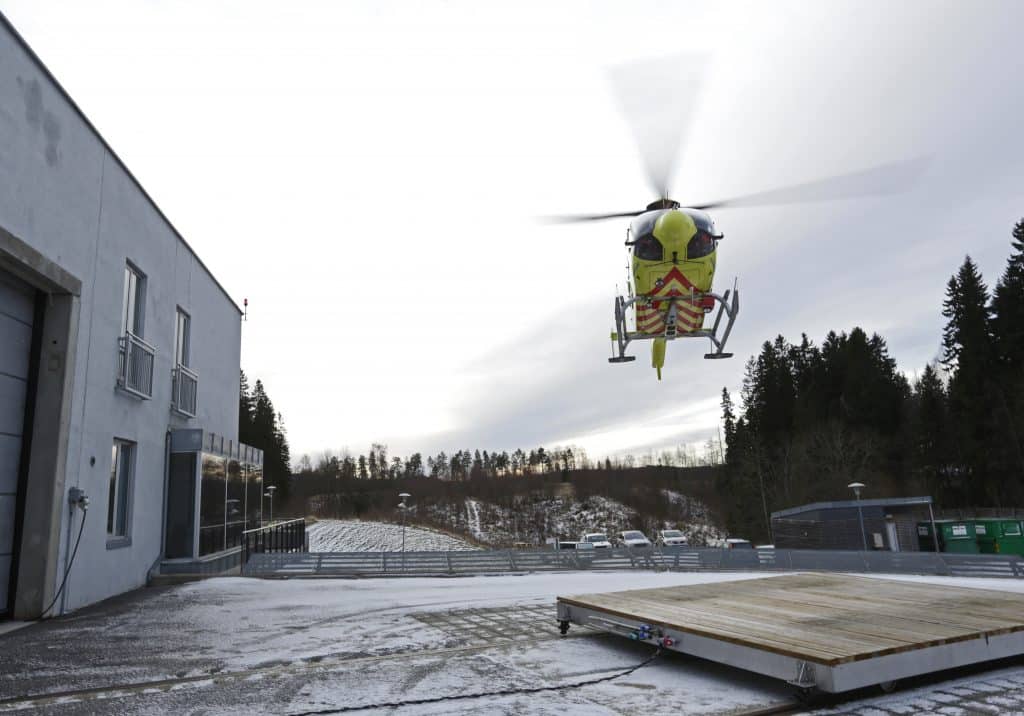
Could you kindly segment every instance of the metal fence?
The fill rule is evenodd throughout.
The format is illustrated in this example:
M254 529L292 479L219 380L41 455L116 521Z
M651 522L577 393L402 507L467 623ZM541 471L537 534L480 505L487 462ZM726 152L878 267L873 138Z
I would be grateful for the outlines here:
M410 552L253 553L243 564L242 575L264 577L299 577L452 576L551 571L636 569L668 571L816 571L1024 578L1024 558L1014 555L798 550L739 550L666 546L652 549L602 549L590 551L554 551L549 549Z
M155 357L155 348L139 337L129 332L118 339L119 349L118 385L124 390L144 399L152 398L153 369Z
M250 560L256 557L276 556L285 557L300 557L307 553L308 545L304 519L293 519L241 532L241 563L244 573Z
M172 370L172 408L181 414L195 418L197 409L198 374L186 366L179 364Z

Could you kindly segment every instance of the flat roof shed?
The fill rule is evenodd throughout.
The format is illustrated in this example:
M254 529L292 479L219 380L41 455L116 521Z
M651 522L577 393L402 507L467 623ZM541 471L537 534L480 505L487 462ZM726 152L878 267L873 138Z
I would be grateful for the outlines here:
M780 548L858 550L863 549L866 543L868 549L883 549L895 551L919 551L919 545L916 527L917 522L931 519L932 498L928 496L904 497L816 502L773 512L771 518L774 545ZM860 525L863 517L863 533Z

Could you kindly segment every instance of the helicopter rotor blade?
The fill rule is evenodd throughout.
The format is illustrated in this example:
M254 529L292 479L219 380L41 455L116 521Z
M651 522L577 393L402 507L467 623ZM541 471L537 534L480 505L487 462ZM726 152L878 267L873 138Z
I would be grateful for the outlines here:
M671 186L680 153L696 110L699 95L709 63L708 56L692 54L679 54L620 65L609 70L609 80L624 117L634 136L650 187L656 197L664 199L671 196Z
M646 209L635 211L610 213L596 214L576 214L558 215L543 217L543 221L547 223L558 224L574 223L598 221L615 218L633 217L643 213Z
M824 201L896 193L909 189L923 173L929 161L927 156L880 165L864 170L830 177L791 186L690 206L695 209L704 210L733 207L755 206Z

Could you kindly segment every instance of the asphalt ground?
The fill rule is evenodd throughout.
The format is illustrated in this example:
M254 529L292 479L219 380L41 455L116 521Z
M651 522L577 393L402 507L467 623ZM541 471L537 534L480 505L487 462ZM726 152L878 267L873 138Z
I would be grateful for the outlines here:
M279 592L289 585L276 581L220 580L211 588L188 585L142 589L60 617L0 635L0 712L29 710L47 714L296 714L329 713L368 705L519 689L526 691L604 679L642 663L652 655L649 646L575 627L566 638L559 635L552 602L534 597L494 606L484 599L468 600L460 587L469 582L445 579L405 600L390 593L391 603L374 600L375 590L394 589L385 579L359 595L359 607L333 610L318 602L293 598L294 605L259 597L260 591ZM1024 662L1017 661L919 679L888 695L870 689L836 700L800 705L784 683L670 652L630 674L583 687L436 702L398 708L371 708L359 714L556 714L815 713L823 716L931 713L948 715L1024 713ZM339 580L322 584L326 595L346 595L363 585Z

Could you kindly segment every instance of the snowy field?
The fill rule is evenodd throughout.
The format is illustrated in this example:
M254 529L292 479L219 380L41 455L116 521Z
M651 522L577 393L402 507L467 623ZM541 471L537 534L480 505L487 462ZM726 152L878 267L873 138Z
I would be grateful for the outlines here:
M402 547L402 525L379 522L348 520L320 520L307 528L310 552L399 551ZM444 551L477 549L474 545L453 536L420 527L406 526L405 548L410 551Z
M56 714L304 714L336 708L511 688L560 685L609 675L642 662L652 651L644 645L574 627L564 639L558 635L553 602L558 595L764 577L760 574L589 572L493 577L338 580L268 580L222 578L161 589L151 589L55 620L34 625L0 638L0 711L29 707ZM559 716L629 714L737 714L791 701L792 692L784 683L679 654L665 654L650 665L622 678L577 689L449 701L396 708L372 708L359 713L416 716L447 714L549 714ZM1018 665L883 696L874 691L866 699L823 712L829 714L1024 713L1024 666ZM1024 580L917 578L926 582L1024 592ZM65 691L53 700L8 701L16 696Z

